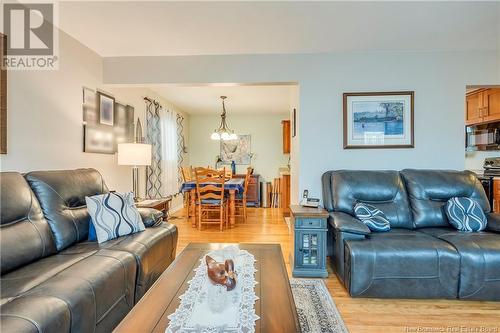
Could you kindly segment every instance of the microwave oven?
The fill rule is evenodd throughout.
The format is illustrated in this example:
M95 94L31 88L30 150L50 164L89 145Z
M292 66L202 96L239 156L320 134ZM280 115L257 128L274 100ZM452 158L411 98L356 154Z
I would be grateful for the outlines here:
M493 123L470 126L466 126L466 151L471 151L500 150L500 122Z

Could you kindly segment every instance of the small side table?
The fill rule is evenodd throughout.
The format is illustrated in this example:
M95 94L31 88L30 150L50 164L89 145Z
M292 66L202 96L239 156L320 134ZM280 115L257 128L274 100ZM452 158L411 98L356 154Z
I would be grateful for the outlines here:
M293 277L319 277L324 278L328 277L328 273L326 269L326 259L327 249L326 245L327 235L327 224L328 212L321 207L317 208L313 208L291 205L290 210L294 227L294 258Z
M144 199L140 201L136 202L136 207L141 208L151 208L156 209L163 212L163 220L166 222L169 216L169 211L170 205L172 198L170 197L166 197L168 198L152 199Z

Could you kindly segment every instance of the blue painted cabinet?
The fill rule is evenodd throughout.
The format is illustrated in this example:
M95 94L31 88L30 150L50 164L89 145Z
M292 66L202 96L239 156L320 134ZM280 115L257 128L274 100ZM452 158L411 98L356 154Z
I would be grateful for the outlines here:
M326 268L326 244L327 222L328 214L321 208L310 208L298 206L290 206L291 214L294 227L294 258L293 277L327 277L328 275Z

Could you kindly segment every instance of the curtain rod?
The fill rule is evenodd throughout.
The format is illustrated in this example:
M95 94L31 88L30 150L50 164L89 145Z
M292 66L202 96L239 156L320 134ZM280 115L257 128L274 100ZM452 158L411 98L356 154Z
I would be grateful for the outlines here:
M163 107L157 100L149 98L150 97L144 97L143 99L151 104L155 104L155 106L163 108ZM175 111L174 111L177 115L178 116L182 118L183 119L185 118L177 112Z

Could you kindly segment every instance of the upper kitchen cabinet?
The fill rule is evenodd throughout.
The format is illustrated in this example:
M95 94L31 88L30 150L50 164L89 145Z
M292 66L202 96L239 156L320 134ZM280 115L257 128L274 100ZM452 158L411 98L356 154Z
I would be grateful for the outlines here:
M466 99L466 125L472 125L489 122L500 121L500 88L492 88L488 89L481 89L473 91L467 94Z
M291 125L290 120L284 120L282 121L283 147L283 153L286 154L290 154L291 148Z

